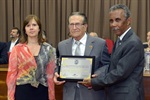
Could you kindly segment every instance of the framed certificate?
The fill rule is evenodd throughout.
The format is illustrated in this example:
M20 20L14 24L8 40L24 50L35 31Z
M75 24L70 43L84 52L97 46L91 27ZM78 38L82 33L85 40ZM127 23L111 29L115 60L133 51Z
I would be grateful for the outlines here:
M85 78L91 78L91 76L93 73L94 69L95 57L93 56L61 56L60 60L60 64L59 68L58 73L60 76L59 80L74 81L81 81Z

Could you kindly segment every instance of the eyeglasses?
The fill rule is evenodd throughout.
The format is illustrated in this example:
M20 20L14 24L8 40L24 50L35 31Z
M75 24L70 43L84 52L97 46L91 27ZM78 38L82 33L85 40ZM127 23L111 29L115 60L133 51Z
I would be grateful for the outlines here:
M83 25L85 24L78 23L74 23L76 24L72 23L68 25L70 26L68 27L73 28L74 26L78 28L79 28Z

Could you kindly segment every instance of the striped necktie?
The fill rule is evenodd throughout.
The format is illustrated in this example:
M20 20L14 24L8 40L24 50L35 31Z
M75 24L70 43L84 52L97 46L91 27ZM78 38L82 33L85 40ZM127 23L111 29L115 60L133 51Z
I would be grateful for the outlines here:
M77 46L75 50L75 55L81 55L80 44L82 43L80 41L76 41L75 43Z

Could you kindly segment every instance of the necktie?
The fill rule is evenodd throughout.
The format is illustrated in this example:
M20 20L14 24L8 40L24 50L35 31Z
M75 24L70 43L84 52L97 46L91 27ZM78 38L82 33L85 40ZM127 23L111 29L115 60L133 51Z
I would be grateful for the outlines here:
M75 55L81 55L80 46L81 42L80 41L76 41L75 43L77 46L75 50Z
M77 46L75 50L75 54L76 56L80 56L81 55L80 46L81 42L80 41L76 41L75 43ZM79 100L80 96L79 93L79 89L78 88L80 87L78 83L77 84L77 88L76 86L77 89L75 95L75 100Z
M119 37L116 42L116 47L114 48L117 48L120 44L121 46L121 41Z

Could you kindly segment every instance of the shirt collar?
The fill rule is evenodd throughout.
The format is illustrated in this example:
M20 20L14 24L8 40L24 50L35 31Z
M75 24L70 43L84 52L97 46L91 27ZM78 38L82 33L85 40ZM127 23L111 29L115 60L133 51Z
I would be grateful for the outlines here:
M126 34L131 28L130 26L120 37L119 35L119 37L121 41Z
M17 42L19 38L18 38L13 42L12 40L11 43L16 43Z
M87 36L86 32L84 35L79 41L84 45L86 44ZM73 41L74 45L76 41L74 38Z

